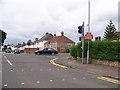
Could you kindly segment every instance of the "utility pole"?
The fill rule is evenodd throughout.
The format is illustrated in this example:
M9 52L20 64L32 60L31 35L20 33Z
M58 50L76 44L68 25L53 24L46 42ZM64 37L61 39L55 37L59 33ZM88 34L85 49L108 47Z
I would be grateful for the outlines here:
M90 0L88 2L88 33L90 33ZM87 54L87 64L89 64L89 41L88 39L88 43Z
M84 64L84 23L83 21L82 28L82 64Z

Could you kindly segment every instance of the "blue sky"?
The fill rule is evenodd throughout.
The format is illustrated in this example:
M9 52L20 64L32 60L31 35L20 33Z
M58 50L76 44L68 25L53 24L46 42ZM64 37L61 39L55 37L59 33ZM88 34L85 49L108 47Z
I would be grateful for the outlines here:
M0 28L6 32L7 32L7 39L5 40L5 44L11 43L15 44L19 43L26 42L30 39L33 41L36 38L40 38L47 32L49 32L53 34L55 33L58 35L60 35L61 31L64 31L65 35L71 39L76 42L78 42L78 37L80 36L77 31L78 31L77 28L80 24L81 26L83 21L84 21L86 26L88 23L88 0L0 0ZM90 0L91 2L91 21L90 28L91 26L91 31L94 35L95 36L99 36L103 37L104 32L105 28L109 21L110 20L112 20L115 25L117 30L118 30L118 1L120 0ZM88 28L89 27L85 26L85 33L87 32Z

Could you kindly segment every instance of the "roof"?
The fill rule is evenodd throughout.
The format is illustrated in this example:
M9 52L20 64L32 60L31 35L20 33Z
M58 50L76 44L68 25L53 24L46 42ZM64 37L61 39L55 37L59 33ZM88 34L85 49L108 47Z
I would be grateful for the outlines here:
M53 38L53 35L49 33L43 36L43 37L38 40L40 41L49 40Z
M117 33L116 31L117 38L119 38L120 40L120 31L118 31Z
M65 36L57 36L53 37L49 42L46 42L46 44L50 42L50 43L57 42L58 42L71 43L75 43L75 42Z

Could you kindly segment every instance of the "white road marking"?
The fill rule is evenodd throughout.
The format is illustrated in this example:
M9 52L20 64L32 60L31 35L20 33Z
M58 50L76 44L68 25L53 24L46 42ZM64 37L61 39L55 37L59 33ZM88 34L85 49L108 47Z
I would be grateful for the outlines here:
M56 69L59 70L61 69Z
M24 69L20 70L23 72L24 72Z
M38 85L40 82L41 81L37 81Z
M86 79L86 77L83 77L83 79Z
M50 80L50 82L53 82L53 80Z
M12 66L14 65L7 59L7 62Z
M26 83L22 82L21 85L24 85Z
M4 87L7 87L9 85L5 84L4 83Z
M73 80L76 80L76 78L73 78Z
M7 58L5 55L4 58Z
M13 72L12 68L10 71Z
M13 66L13 65L7 58L3 53L3 55L4 57L7 61L9 65Z
M40 71L43 71L43 69L40 69Z
M62 81L65 81L65 79L62 79Z
M51 71L53 69L50 68L49 70Z

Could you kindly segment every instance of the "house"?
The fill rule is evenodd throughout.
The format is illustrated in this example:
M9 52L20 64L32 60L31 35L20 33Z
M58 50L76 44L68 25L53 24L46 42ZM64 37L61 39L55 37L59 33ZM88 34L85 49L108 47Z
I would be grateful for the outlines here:
M28 42L30 42L30 45L29 43L25 45L27 46L24 46L24 52L27 53L33 53L37 50L39 49L40 50L44 48L44 43L45 43L54 37L53 36L51 33L46 32L44 36L41 38L40 39L36 38L35 37L35 41L33 41L33 42L29 40ZM28 44L29 44L29 45L28 46Z
M34 42L34 45L41 50L42 49L44 48L44 43L45 43L53 38L53 35L50 33L46 32L44 36L42 38L38 39L37 38Z
M70 47L76 44L75 43L75 42L65 36L64 37L64 32L61 32L61 36L56 36L56 33L54 36L51 40L48 41L44 44L45 48L52 48L58 51L59 52L63 53L68 52L69 52Z
M116 40L120 40L120 31L116 32L115 38Z

